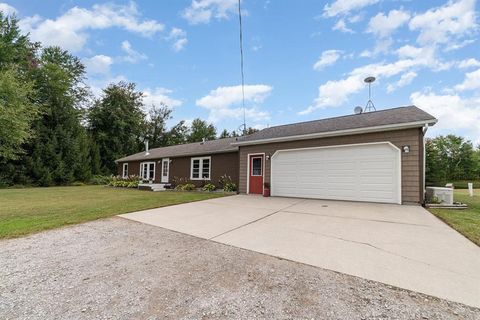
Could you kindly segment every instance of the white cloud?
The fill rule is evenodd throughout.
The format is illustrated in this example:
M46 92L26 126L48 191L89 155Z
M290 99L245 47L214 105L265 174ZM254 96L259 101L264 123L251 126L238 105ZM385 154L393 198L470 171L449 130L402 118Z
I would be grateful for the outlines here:
M410 19L410 15L408 12L401 10L392 10L386 15L383 13L379 13L375 16L371 18L368 25L367 32L372 33L381 38L389 36L398 28L404 24Z
M170 32L168 36L166 38L167 40L172 42L172 48L177 52L182 50L188 42L187 35L185 31L179 28L173 27Z
M88 39L88 30L99 29L105 29L113 27L118 27L131 32L139 34L146 37L151 36L164 29L164 25L154 20L140 20L140 15L134 2L130 2L130 5L116 5L111 3L105 4L94 4L91 9L76 7L71 9L56 19L44 19L37 15L20 20L20 26L24 32L29 32L32 39L41 42L45 45L58 45L65 49L72 51L79 51L83 49Z
M460 130L465 131L468 138L476 142L480 142L480 115L480 104L473 99L465 99L457 95L438 95L431 92L427 93L419 92L415 92L409 97L413 104L423 109L438 118L438 122L431 130L435 133L440 133L444 134L451 133L456 133L455 131Z
M181 106L183 103L183 101L173 98L169 95L174 91L161 87L158 87L153 89L147 88L142 91L144 95L143 101L146 107L149 108L153 105L157 106L163 103L164 104L171 108Z
M320 57L317 62L313 65L313 69L318 71L323 69L323 68L327 66L332 65L340 58L342 51L338 50L325 50L327 51L323 51Z
M350 72L346 78L339 80L331 80L321 85L320 84L318 97L315 99L314 104L302 111L298 113L302 115L308 114L318 109L329 107L338 107L345 103L351 95L358 92L366 87L363 79L368 76L375 76L379 80L388 78L406 72L415 67L424 66L426 62L421 60L405 59L390 63L384 63L372 64L357 68Z
M137 51L133 49L129 41L126 40L122 42L121 47L122 51L123 51L127 54L121 58L122 60L131 63L136 63L142 60L148 59L146 55Z
M332 3L326 4L324 7L324 17L334 17L338 15L346 15L352 11L362 9L362 8L379 2L381 0L337 0Z
M470 58L470 59L463 60L458 63L458 67L461 68L467 68L476 67L480 67L480 61L474 58Z
M478 26L476 22L475 4L475 0L465 0L453 1L451 0L443 6L431 9L421 14L414 16L409 23L410 30L418 30L420 33L417 40L420 44L443 43L451 42L453 38L459 38L475 30Z
M346 33L354 33L354 31L346 26L345 20L341 19L336 22L336 23L332 28L333 31L337 30Z
M373 50L372 51L368 50L365 50L360 53L360 57L368 57L368 58L377 56L377 55L382 53L386 54L390 52L391 45L393 44L393 40L389 37L390 38L382 39L378 40Z
M404 73L397 82L393 84L389 84L387 87L387 92L390 93L400 88L410 84L417 76L417 73L412 71L409 72L405 73Z
M462 83L455 86L455 89L459 91L463 91L470 90L480 89L480 69L477 70L472 72L470 72L465 74L465 78L463 82Z
M0 11L4 13L6 15L12 15L17 14L17 9L12 6L6 3L0 3Z
M183 11L182 16L191 24L209 23L213 17L218 20L227 19L232 13L236 13L238 9L238 4L237 0L192 0L191 4Z
M114 60L110 57L105 55L95 55L94 57L88 58L83 59L83 63L84 63L86 67L88 72L92 74L108 74L110 71L110 66L112 65L113 61Z
M205 108L210 112L208 121L217 122L222 119L228 118L239 119L243 116L243 110L241 106L242 100L242 88L239 84L238 86L223 87L219 87L200 99L196 100L196 105ZM268 119L270 115L266 112L260 111L255 107L264 101L270 94L273 89L271 86L261 84L259 85L245 85L246 116L255 121Z

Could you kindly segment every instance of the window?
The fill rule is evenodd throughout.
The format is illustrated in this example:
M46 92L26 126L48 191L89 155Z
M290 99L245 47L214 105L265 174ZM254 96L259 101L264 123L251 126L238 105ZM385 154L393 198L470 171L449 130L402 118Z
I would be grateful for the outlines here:
M162 176L167 177L168 177L169 164L168 159L166 159L162 161L162 167L163 165L162 172Z
M254 176L262 176L262 158L260 157L255 157L257 158L252 158L252 171L251 175Z
M140 176L142 180L152 180L152 182L155 178L155 163L153 162L145 162L140 164Z
M122 176L123 178L127 178L128 176L128 163L124 163L123 166Z
M191 175L190 179L193 180L210 180L211 162L211 157L201 157L197 158L191 158Z

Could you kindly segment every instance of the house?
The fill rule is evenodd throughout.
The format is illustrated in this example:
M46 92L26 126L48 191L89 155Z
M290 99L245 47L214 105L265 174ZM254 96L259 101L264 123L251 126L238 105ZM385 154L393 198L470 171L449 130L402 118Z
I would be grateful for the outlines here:
M174 176L188 178L199 186L205 180L216 184L220 175L229 174L239 187L239 193L262 194L265 183L270 186L272 196L311 198L404 204L421 204L424 198L424 179L425 169L424 136L427 128L437 122L433 116L414 106L408 106L371 112L271 127L244 137L231 138L152 149L149 153L143 152L117 160L119 175L138 174L144 178L153 178L156 182L169 183Z

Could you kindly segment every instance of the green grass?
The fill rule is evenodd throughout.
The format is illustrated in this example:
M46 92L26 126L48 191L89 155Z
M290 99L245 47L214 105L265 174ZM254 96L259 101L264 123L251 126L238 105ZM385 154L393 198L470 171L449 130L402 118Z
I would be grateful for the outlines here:
M456 189L454 192L454 200L468 204L468 209L463 210L443 209L430 209L431 212L444 221L453 228L465 236L473 242L480 246L480 189L474 190L474 196L470 197L468 194L468 190L460 190Z
M220 193L180 192L169 191L165 192L155 192L141 191L134 189L125 189L100 186L71 186L67 187L34 188L16 189L0 189L0 238L10 238L59 227L112 216L123 213L213 198L224 196Z

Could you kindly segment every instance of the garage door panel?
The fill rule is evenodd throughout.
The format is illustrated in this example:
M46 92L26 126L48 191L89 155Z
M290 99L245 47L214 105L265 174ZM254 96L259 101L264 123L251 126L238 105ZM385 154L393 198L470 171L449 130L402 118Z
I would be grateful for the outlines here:
M271 188L273 196L281 196L345 200L396 203L400 203L400 154L398 149L388 143L359 145L279 151L271 160Z

